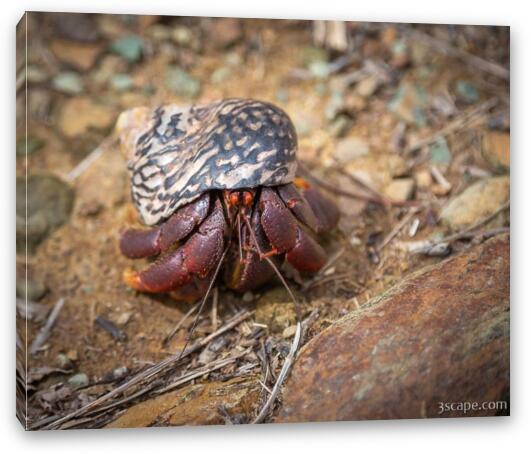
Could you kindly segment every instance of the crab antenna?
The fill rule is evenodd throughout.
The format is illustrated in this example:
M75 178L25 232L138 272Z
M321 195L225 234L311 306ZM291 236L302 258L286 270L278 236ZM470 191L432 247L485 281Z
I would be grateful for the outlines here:
M199 318L212 289L214 283L221 268L221 266L227 253L230 246L230 240L223 252L221 257L219 260L211 280L210 280L208 288L199 306L197 314L195 318L192 326L189 332L184 346L181 351L177 360L177 362L180 360L187 348L197 325Z
M287 282L282 274L278 268L271 259L263 254L259 245L255 234L249 221L247 217L244 216L243 218L246 224L260 257L265 259L275 272L283 284L294 303L297 320L300 323L301 319L299 307L299 302L293 293Z
M239 252L240 264L243 260L242 245L242 240L241 236L242 232L241 233L242 228L241 221L241 212L238 212L237 219L238 242L238 246Z

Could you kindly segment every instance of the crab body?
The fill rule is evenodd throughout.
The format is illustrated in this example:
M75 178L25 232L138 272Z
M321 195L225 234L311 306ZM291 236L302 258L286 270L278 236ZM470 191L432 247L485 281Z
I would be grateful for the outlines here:
M273 266L286 261L301 273L315 273L325 264L326 254L314 237L336 227L339 215L336 205L302 180L295 178L297 139L291 120L282 110L268 103L245 99L227 99L203 106L184 108L174 105L162 106L155 109L139 108L124 112L119 118L117 126L123 152L128 160L132 199L143 222L150 227L146 229L128 229L121 234L120 251L129 258L158 257L155 261L142 271L126 271L123 278L134 289L149 292L170 292L178 299L197 299L207 291L210 281L223 265L223 276L228 287L241 292L257 288L270 280L275 272Z

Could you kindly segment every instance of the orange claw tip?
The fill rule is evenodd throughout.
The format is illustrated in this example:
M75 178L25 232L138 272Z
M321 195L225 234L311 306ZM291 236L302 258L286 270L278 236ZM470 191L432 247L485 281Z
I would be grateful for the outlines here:
M299 188L306 189L310 188L310 184L305 180L303 178L297 177L296 177L293 182L295 186Z
M123 279L126 284L132 288L140 291L144 290L144 287L141 282L139 275L136 271L130 269L126 269L123 273Z

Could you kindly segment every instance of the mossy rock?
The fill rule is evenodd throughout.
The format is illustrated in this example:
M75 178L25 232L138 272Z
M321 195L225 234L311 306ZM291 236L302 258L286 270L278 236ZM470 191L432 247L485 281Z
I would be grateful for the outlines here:
M32 175L27 178L27 186L25 177L17 177L16 186L17 198L16 205L17 227L17 252L25 252L27 232L27 248L29 253L33 253L38 245L53 231L68 221L73 207L75 194L71 187L56 176L47 174Z

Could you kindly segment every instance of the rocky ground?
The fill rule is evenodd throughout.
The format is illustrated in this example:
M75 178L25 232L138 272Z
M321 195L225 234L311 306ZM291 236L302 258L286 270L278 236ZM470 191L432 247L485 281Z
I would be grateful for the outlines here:
M23 414L23 383L27 384L30 429L246 423L254 420L277 380L295 332L295 308L278 282L242 297L219 286L200 319L189 354L177 363L174 356L183 346L194 317L194 305L136 293L124 286L120 275L131 263L118 254L119 230L137 220L130 200L125 162L112 141L112 129L119 112L130 107L170 102L187 104L227 97L253 97L277 103L291 115L299 135L299 159L342 209L341 226L324 241L331 260L324 270L311 279L290 281L303 305L303 344L289 376L265 421L292 421L463 416L460 412L438 413L438 401L509 401L509 32L505 28L282 21L31 13L27 19L28 48L25 62L25 22L18 28L17 83L17 304L19 416ZM473 412L468 415L508 414L499 408Z

